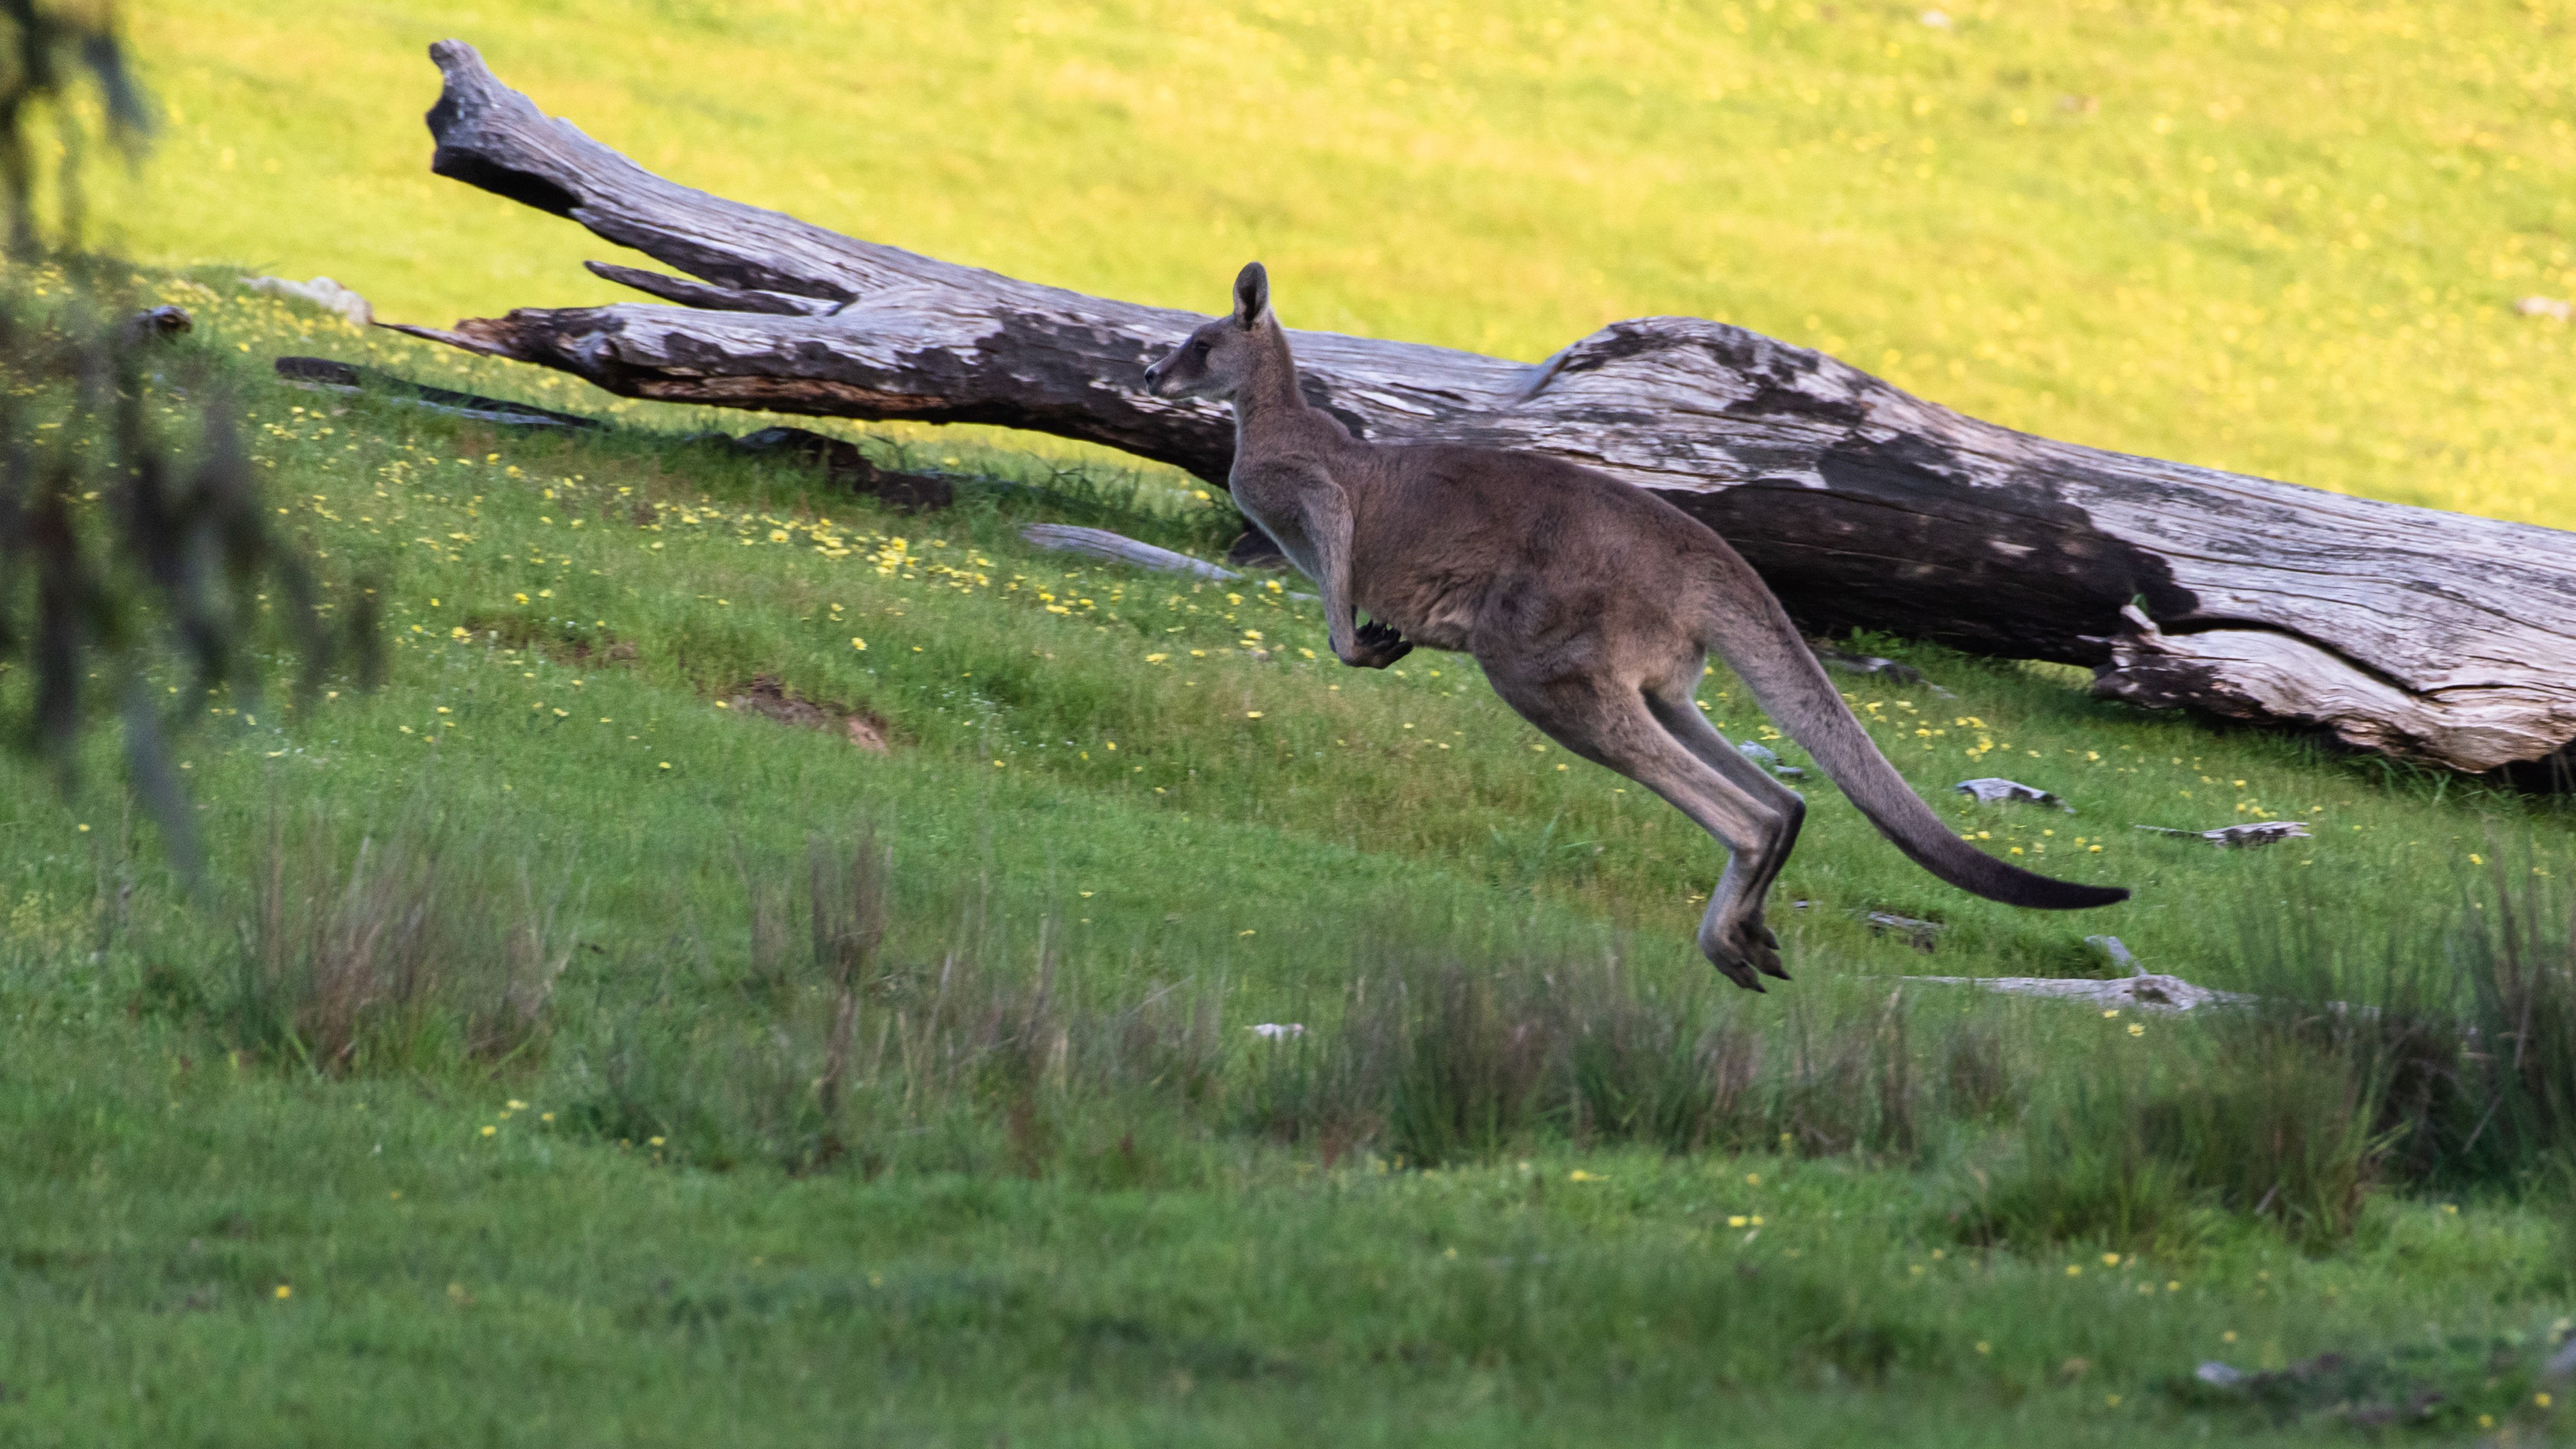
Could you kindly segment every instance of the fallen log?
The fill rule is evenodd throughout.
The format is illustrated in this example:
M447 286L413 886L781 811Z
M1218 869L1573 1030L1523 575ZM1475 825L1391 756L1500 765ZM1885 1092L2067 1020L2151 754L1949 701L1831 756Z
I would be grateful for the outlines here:
M2101 697L2323 731L2353 746L2472 772L2553 755L2576 735L2576 534L2404 506L2052 441L1971 419L1903 392L1833 358L1715 321L1665 316L1615 323L1535 365L1410 343L1293 332L1307 396L1367 438L1466 442L1555 453L1651 489L1733 541L1810 632L1869 627L1994 655L2091 665ZM516 311L407 333L573 373L624 396L825 416L999 424L1107 444L1223 484L1232 455L1231 419L1220 405L1150 397L1140 371L1200 317L1064 291L842 235L657 178L499 82L469 45L445 40L430 50L446 81L429 119L436 172L565 217L690 277L593 262L594 272L673 303ZM1211 305L1240 257L1210 260Z

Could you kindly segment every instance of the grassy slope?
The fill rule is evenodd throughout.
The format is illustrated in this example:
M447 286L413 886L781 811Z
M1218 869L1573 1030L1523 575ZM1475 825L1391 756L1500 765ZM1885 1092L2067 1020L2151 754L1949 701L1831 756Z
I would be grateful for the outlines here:
M998 1141L933 1136L873 1185L848 1172L799 1181L753 1165L690 1115L746 1063L744 877L792 878L805 837L874 819L898 848L897 959L929 960L961 940L1007 966L1050 945L1071 990L1101 1000L1213 988L1228 1038L1259 1019L1331 1020L1341 984L1400 940L1471 962L1624 952L1630 971L1685 1000L1709 979L1687 942L1709 850L1603 774L1561 763L1443 658L1379 676L1313 666L1311 607L1077 566L1017 546L1014 523L1053 509L984 483L957 514L914 520L828 502L794 476L704 456L649 433L536 438L258 384L259 358L311 349L433 372L439 360L288 312L177 290L219 352L244 344L258 446L296 530L333 561L387 577L394 680L299 712L216 699L188 767L237 880L272 824L311 840L435 812L501 870L578 888L567 932L592 945L558 986L554 1050L495 1073L425 1065L397 1081L310 1082L224 1064L221 1028L172 1005L169 986L219 999L232 970L233 888L189 912L112 796L11 791L0 809L13 928L5 957L13 1297L7 1413L43 1443L182 1431L205 1442L335 1441L404 1429L509 1442L680 1442L749 1416L777 1443L854 1422L934 1441L969 1429L1075 1442L1280 1442L1320 1416L1384 1442L1693 1438L1721 1411L1759 1442L1993 1442L1996 1435L2193 1436L2200 1422L2154 1387L2203 1354L2268 1365L2412 1336L2428 1321L2476 1340L2545 1322L2563 1300L2546 1222L2511 1203L2380 1202L2341 1255L2304 1260L2264 1228L2212 1219L2112 1268L2081 1243L2032 1255L1962 1252L1950 1226L1978 1149L1918 1176L1852 1159L1586 1157L1540 1139L1535 1163L1386 1176L1191 1128L1073 1117L1037 1183ZM2110 926L2195 977L2238 980L2232 919L2318 912L2362 965L2447 901L2468 847L2561 860L2566 828L2551 811L2318 760L2283 742L2094 707L2055 678L1918 653L1962 698L1871 685L1862 702L1943 709L1945 736L1882 735L1923 787L1987 764L1955 710L1977 709L2026 775L2069 790L2083 815L1970 811L2002 843L2112 842L2065 868L2148 885L2142 903L2086 922L1992 911L1925 886L1826 794L1789 883L1796 987L1747 1008L1759 1024L1837 1021L1925 962L1847 914L1886 905L1949 918L1945 967L2072 969L2082 931ZM2021 1074L2091 1076L2098 1053L2187 1050L2193 1031L1932 993L1908 1008L1916 1033L1973 1017L2005 1032ZM2183 850L2099 827L2209 794L2325 797L2317 844L2255 855ZM903 743L891 760L714 705L753 672L884 714ZM669 1125L585 1130L622 1032L674 1042ZM1186 540L1201 511L1146 484L1130 527ZM2306 891L2311 862L2397 905L2365 916ZM1049 476L1013 455L963 446L960 470ZM561 640L635 645L631 663L569 659ZM2513 1415L2518 1377L2474 1407Z
M1715 1415L1758 1442L2191 1437L2204 1426L2149 1391L2202 1355L2266 1364L2419 1332L2527 1329L2564 1303L2544 1226L2513 1204L2381 1202L2343 1255L2301 1260L2263 1230L2225 1223L2115 1270L2089 1253L1932 1257L1959 1184L1831 1161L1567 1157L1386 1177L1182 1133L1146 1141L1141 1189L1106 1182L1080 1143L1039 1183L981 1170L813 1177L695 1171L519 1116L581 1099L590 1048L620 1021L719 1032L741 1017L742 868L790 869L806 834L873 817L898 844L901 953L933 956L972 917L994 955L1026 959L1043 929L1082 991L1222 981L1226 1025L1315 1014L1387 935L1470 959L1612 950L1677 991L1705 978L1686 941L1713 859L1671 814L1536 743L1455 661L1417 657L1399 678L1312 667L1312 611L1030 556L1010 530L1047 507L998 495L927 527L810 497L800 480L678 451L653 435L534 440L263 388L252 405L292 525L341 562L389 570L395 681L302 719L219 714L190 755L212 835L243 869L267 821L383 825L413 795L466 824L488 855L582 887L559 1051L511 1073L319 1084L221 1065L201 1024L132 1020L150 964L222 976L228 926L186 914L109 797L0 791L10 1281L0 1422L35 1440L678 1442L757 1425L779 1443L881 1424L916 1439L1283 1442L1327 1415L1354 1440L1704 1439ZM1701 310L1837 348L1970 411L2097 441L2556 522L2567 462L2557 415L2525 401L2567 381L2566 333L2497 312L2502 297L2568 285L2532 208L2570 161L2519 12L2463 13L2425 39L2368 16L1967 17L1949 34L1869 11L1836 22L1618 17L1558 42L1481 17L1254 23L1197 11L880 18L743 19L655 6L631 54L583 45L590 15L526 5L474 38L546 104L681 177L912 245L1085 287L1188 305L1247 246L1308 276L1313 322L1534 354L1617 314ZM2319 759L2298 746L2094 706L2053 677L1918 653L1959 698L1859 685L1899 763L1930 793L1966 773L2009 773L2067 792L2080 815L1961 814L2068 873L2144 886L2139 903L2077 922L1986 909L1913 875L1828 792L1785 886L1801 1010L1869 1000L1923 961L1846 914L1870 906L1951 921L1945 956L1967 969L2073 969L2092 930L2215 985L2238 979L2239 924L2293 905L2370 944L2453 907L2469 851L2549 870L2568 853L2554 812ZM417 26L391 7L290 16L213 7L142 17L181 120L154 166L179 205L127 216L140 250L342 276L404 316L595 296L564 225L419 175ZM192 298L214 347L357 355L560 404L570 391L267 308ZM891 761L714 709L710 697L760 671L886 715L904 742ZM2106 1022L1937 998L1916 1011L1996 1013L2031 1070L2078 1075L2097 1052L2160 1050ZM2151 842L2126 825L2237 820L2250 811L2318 820L2314 846L2224 857ZM467 625L635 643L632 666L575 665L451 635ZM2199 154L2286 179L2281 210L2188 207ZM904 437L916 464L1039 480L1045 468L988 441ZM1204 541L1215 516L1150 474L1137 529ZM2312 226L2381 193L2409 207L2360 254ZM879 561L891 536L984 582ZM2331 83L2308 82L2294 44L2345 48ZM2436 400L2408 390L2426 375L2494 378ZM121 872L140 869L128 926L110 934ZM2184 345L2230 325L2223 368ZM1754 1241L1717 1224L1748 1210L1773 1220ZM636 499L702 510L637 524Z

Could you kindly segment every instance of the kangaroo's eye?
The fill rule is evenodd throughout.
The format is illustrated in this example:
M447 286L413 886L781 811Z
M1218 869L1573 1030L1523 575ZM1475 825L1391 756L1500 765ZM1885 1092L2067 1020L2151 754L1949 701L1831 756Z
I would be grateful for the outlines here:
M1211 353L1212 345L1208 340L1199 340L1195 345L1195 354L1202 359Z

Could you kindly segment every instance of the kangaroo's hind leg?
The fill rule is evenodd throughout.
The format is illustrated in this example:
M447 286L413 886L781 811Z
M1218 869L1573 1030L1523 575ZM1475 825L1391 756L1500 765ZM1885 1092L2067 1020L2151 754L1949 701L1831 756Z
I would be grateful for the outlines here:
M1767 885L1795 832L1796 817L1684 746L1657 718L1641 691L1602 675L1578 674L1542 679L1519 678L1489 659L1488 674L1499 695L1518 712L1571 751L1614 770L1663 797L1711 835L1729 854L1699 931L1698 945L1711 962L1739 986L1761 991L1760 973L1785 979L1775 940L1758 919L1759 885ZM1748 920L1741 902L1752 890L1758 912Z
M1776 963L1777 938L1764 923L1766 896L1795 846L1806 810L1805 799L1737 750L1699 711L1692 693L1698 674L1696 663L1685 678L1650 683L1644 702L1659 725L1691 754L1778 814L1785 826L1776 847L1765 854L1758 874L1749 874L1731 894L1723 889L1735 875L1732 867L1711 902L1712 915L1723 902L1736 919L1726 930L1761 940L1775 949L1770 973L1787 979Z

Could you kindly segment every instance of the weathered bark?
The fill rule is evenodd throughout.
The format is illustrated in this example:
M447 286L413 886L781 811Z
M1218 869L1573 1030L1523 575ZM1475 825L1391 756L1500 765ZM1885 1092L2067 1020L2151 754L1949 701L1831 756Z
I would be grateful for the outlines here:
M2576 734L2576 536L2059 443L1984 423L1908 395L1832 358L1715 321L1667 317L1616 323L1535 365L1413 344L1294 332L1307 396L1371 439L1466 441L1563 455L1655 491L1731 539L1810 629L1867 626L1992 654L2094 665L2100 696L2325 730L2354 745L2473 772L2551 754ZM435 171L567 217L701 280L594 263L597 273L680 304L525 310L413 334L568 371L622 395L830 416L1001 424L1108 444L1223 483L1233 440L1224 408L1145 394L1140 370L1201 318L1050 288L852 238L655 178L497 81L470 47L450 40L432 48L446 87L430 117Z

